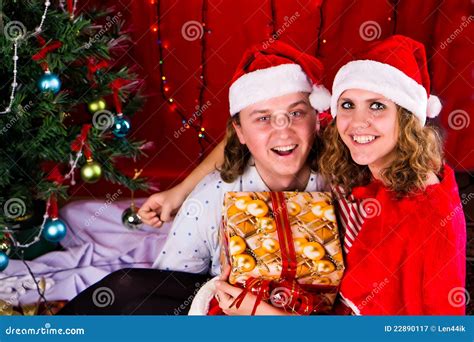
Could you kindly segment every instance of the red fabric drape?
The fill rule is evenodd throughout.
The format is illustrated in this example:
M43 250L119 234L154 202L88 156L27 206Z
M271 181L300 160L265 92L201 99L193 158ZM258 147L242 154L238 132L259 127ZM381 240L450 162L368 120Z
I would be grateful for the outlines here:
M201 114L208 139L215 144L223 137L225 124L228 117L228 83L243 52L251 44L268 40L273 30L279 31L281 40L309 53L319 56L326 65L327 73L325 84L330 89L335 72L341 65L350 59L353 51L363 48L369 38L382 39L396 33L407 35L423 42L428 51L432 80L432 93L439 96L444 106L439 121L445 131L446 156L449 164L459 171L474 169L474 123L472 49L474 20L471 2L466 0L439 1L435 0L348 0L306 0L302 1L282 0L243 1L223 0L207 0L206 25L204 34L206 41L206 89L203 102L211 105ZM202 22L202 0L124 0L105 2L116 7L131 30L133 45L115 61L131 65L145 81L147 102L143 110L132 118L132 137L155 141L156 149L136 165L123 163L123 167L133 175L133 168L144 168L143 175L154 179L162 189L170 187L187 175L198 162L199 145L196 131L188 129L177 137L175 133L183 126L180 118L163 99L159 92L160 81L157 33L152 30L155 20L157 2L161 3L161 35L164 48L164 70L170 94L183 109L187 117L192 117L199 94L200 78L201 40L185 40L182 33L183 25L192 20ZM83 193L86 194L111 191L116 186L94 187ZM207 153L213 146L205 142ZM275 19L272 23L272 7Z

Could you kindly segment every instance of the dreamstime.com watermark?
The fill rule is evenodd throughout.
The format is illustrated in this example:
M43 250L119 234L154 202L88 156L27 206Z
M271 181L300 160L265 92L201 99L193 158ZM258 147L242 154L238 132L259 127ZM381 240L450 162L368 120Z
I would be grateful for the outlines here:
M448 294L448 301L450 305L457 308L458 307L462 307L466 305L470 302L470 295L466 288L460 287L454 287L456 288L452 288Z
M468 202L474 199L474 193L470 193L468 194L462 194L462 196L461 203L452 210L446 217L442 219L440 225L443 227L450 221L458 214L461 213L463 216L462 212L463 210L463 206L466 206Z
M45 323L44 327L34 328L17 328L10 326L5 329L5 334L8 335L85 335L85 328L52 328L50 323Z
M118 199L122 193L122 192L119 188L115 193L111 195L109 194L106 195L107 200L105 201L103 205L96 210L93 215L88 218L84 223L85 226L88 227L99 217L106 211L108 207Z
M380 215L382 208L380 203L377 199L373 198L367 198L362 201L360 205L361 212L363 213L364 218L373 218Z
M460 109L459 109L452 111L448 116L448 126L452 129L457 131L463 129L468 128L470 124L470 118L469 114L465 111Z
M175 308L174 312L173 312L176 316L181 314L182 311L188 308L191 304L197 293L200 289L203 284L201 284L198 282L196 282L195 285L196 288L194 292L186 299L185 300L179 307Z
M380 25L375 21L364 21L359 28L359 34L360 36L363 40L368 42L373 41L380 38L382 33L382 30Z
M25 215L26 211L26 202L19 198L11 198L6 201L3 205L3 215L9 219L17 219L17 218Z
M194 41L202 38L204 34L204 28L203 24L197 21L193 20L184 23L181 29L181 33L184 39L188 41Z
M450 35L445 41L441 42L440 47L442 49L444 49L460 35L468 25L474 21L474 16L470 15L469 17L464 16L460 19L462 19L461 23L457 29L453 31Z
M10 120L7 122L5 124L0 130L0 135L3 135L7 133L9 129L11 129L19 120L22 116L30 110L33 105L33 101L29 101L29 103L23 107L24 106L18 106L18 110L16 111L16 115L10 117Z
M84 45L84 48L89 49L92 45L100 40L112 27L112 26L117 24L122 16L122 12L119 12L111 18L109 15L106 19L106 23L103 26L94 36L90 37L88 42Z
M93 292L92 296L92 300L94 305L100 308L105 308L103 307L111 306L115 301L115 295L112 289L111 289L107 287L99 287Z
M174 134L173 134L176 139L178 139L181 135L183 133L188 129L189 129L194 122L212 105L211 101L208 100L208 101L201 106L202 107L196 106L196 110L190 118L182 124L184 125L179 128L179 129L175 130Z
M365 306L369 304L384 288L389 283L389 279L385 278L384 280L379 283L374 283L371 292L363 299L361 303L357 305L358 309L360 310Z
M299 12L295 12L294 14L289 17L287 16L284 17L284 22L280 28L273 34L272 34L270 38L263 43L262 46L263 49L267 49L272 43L279 39L282 34L297 20L300 16Z

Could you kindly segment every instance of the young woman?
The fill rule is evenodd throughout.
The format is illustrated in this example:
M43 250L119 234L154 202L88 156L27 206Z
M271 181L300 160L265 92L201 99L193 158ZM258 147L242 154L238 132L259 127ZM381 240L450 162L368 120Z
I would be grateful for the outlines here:
M229 91L229 97L231 118L228 123L224 162L220 170L210 173L198 184L186 200L176 217L164 247L154 264L155 270L126 269L115 272L77 296L59 314L171 314L175 313L186 314L193 295L210 275L214 276L220 273L218 235L218 229L222 215L221 211L225 193L229 191L315 191L324 190L322 179L311 166L318 144L316 140L318 123L317 111L328 109L330 101L329 92L320 85L322 66L318 60L285 44L277 42L266 49L255 47L247 52L238 68ZM102 307L94 304L94 293L105 288L114 295L114 303L110 306ZM232 309L231 314L249 314L252 310L257 297L249 295L238 309ZM261 303L257 309L257 314L278 314L283 312L267 303ZM232 287L220 297L225 301L231 300L236 295Z
M464 314L464 304L459 302L459 296L465 295L465 251L466 241L465 222L453 170L443 163L442 148L438 132L426 123L426 117L435 117L441 109L440 101L430 93L430 85L424 48L422 44L404 36L392 36L384 41L374 44L362 57L343 66L334 77L331 111L335 119L326 130L324 136L324 151L319 161L321 173L332 183L337 185L343 198L339 212L345 228L346 270L340 290L344 303L356 314L397 315Z

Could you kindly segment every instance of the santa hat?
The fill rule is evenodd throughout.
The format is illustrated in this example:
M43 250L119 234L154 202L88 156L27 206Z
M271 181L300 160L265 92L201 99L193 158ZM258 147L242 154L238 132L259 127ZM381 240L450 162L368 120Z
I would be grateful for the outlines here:
M304 53L284 43L277 41L266 48L261 44L254 46L246 51L234 75L229 91L230 114L233 116L249 105L272 98L296 92L305 92L310 93L310 102L312 107L320 112L328 109L330 104L330 93L321 83L323 72L323 64L315 57Z
M337 112L337 102L341 94L348 89L362 89L381 94L414 114L424 126L427 117L432 118L438 115L442 107L439 98L430 94L430 80L428 72L426 55L424 45L412 39L401 35L394 35L382 41L374 43L365 53L342 67L336 74L333 85L331 103L331 113L334 118Z

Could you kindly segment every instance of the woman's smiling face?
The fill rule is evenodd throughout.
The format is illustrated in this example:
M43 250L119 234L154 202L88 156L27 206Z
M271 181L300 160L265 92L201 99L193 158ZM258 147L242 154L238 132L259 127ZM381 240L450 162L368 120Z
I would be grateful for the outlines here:
M367 165L372 169L381 169L387 166L393 159L394 151L396 147L399 133L398 120L398 112L396 104L392 101L377 93L359 89L350 89L342 93L338 100L336 122L338 131L344 143L349 148L353 161L360 165Z

